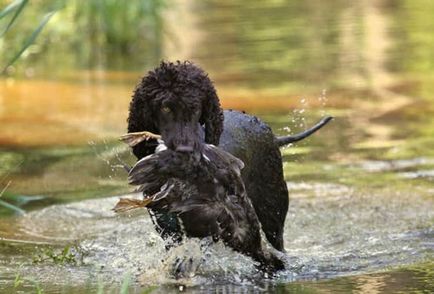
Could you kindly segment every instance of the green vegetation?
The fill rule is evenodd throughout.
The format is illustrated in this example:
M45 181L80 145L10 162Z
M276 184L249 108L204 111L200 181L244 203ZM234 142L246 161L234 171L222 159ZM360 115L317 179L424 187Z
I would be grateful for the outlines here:
M26 65L32 67L43 66L39 63L43 60L44 65L55 71L70 67L93 68L117 68L133 65L138 61L159 59L161 55L161 50L164 27L163 29L162 13L167 6L166 0L130 0L126 6L124 1L114 0L91 0L87 1L73 0L52 0L40 2L30 2L26 0L17 0L6 6L8 1L0 0L0 7L7 6L0 15L0 19L13 14L12 19L6 27L7 32L0 41L0 54L10 61L2 66L6 67L21 56L26 60ZM33 43L36 37L50 19L50 26L45 27L39 42ZM19 71L25 70L17 65ZM122 58L129 55L128 59ZM56 11L54 17L52 11Z
M66 245L63 249L59 250L51 247L43 248L41 252L37 254L33 257L33 263L40 263L49 261L55 264L60 265L83 265L83 259L88 253L77 243L70 245Z
M17 288L24 283L23 279L20 272L17 272L15 276L14 283L14 288Z
M22 13L24 8L28 4L28 0L16 0L12 2L1 11L0 12L0 22L4 18L6 19L7 23L4 29L0 33L0 42L2 37L11 30L11 28L15 25L17 20ZM29 46L33 44L35 40L54 13L55 12L50 12L43 17L41 22L37 25L35 30L27 37L24 40L20 48L16 52L12 53L11 57L7 63L3 65L3 69L0 70L0 74L5 73L8 67L14 63L29 47ZM8 15L12 15L8 21L7 17Z
M0 206L1 206L7 209L15 212L19 214L24 214L25 212L25 211L18 207L12 204L7 202L0 199ZM10 180L7 185L0 191L0 198L2 197L6 190L9 186L11 182Z
M391 53L398 58L392 58L390 65L392 69L402 72L411 72L416 74L427 73L433 74L434 69L434 53L432 49L434 44L434 38L431 32L434 26L434 19L432 16L434 12L434 2L430 0L421 0L417 1L407 0L398 0L392 7L393 18L391 33L397 37Z
M131 282L131 276L128 272L124 277L124 278L121 285L120 293L123 294L128 294L129 290L128 292Z
M21 272L24 265L22 264L18 269L17 273L15 275L13 286L14 291L18 291L27 283L25 282L29 282L33 285L34 291L34 293L40 294L44 293L44 291L41 287L39 283L39 282L32 278L27 278L23 276L22 272Z

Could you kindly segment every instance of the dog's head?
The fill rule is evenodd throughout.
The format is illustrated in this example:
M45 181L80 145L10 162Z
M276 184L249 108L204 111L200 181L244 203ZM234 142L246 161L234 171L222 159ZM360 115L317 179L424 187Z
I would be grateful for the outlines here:
M193 152L199 150L201 145L201 125L205 130L205 143L218 145L220 136L223 129L223 115L215 89L211 81L203 70L190 62L163 62L141 80L134 93L130 106L130 114L128 120L128 132L147 131L160 133L168 148L178 151L187 152ZM142 147L138 146L134 152L140 158L154 151L146 150L145 155Z

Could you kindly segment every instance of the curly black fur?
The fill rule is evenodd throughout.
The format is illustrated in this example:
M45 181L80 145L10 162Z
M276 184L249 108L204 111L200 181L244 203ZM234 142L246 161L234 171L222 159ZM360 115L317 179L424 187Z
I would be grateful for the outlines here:
M162 126L158 124L159 120L160 108L166 105L173 108L172 111L183 114L175 120L185 121L195 109L201 113L197 122L190 122L193 124L198 122L205 127L205 142L209 144L218 145L220 136L223 130L223 113L214 86L204 71L189 61L183 62L177 61L176 63L168 62L162 62L159 67L149 72L141 81L135 89L132 100L130 104L130 114L128 120L128 132L148 131L161 134L163 131ZM156 141L149 141L138 145L133 148L133 152L139 159L154 152ZM186 138L181 138L177 140L182 142ZM168 132L173 132L178 131L173 129ZM184 134L173 134L179 136Z
M174 150L200 151L202 136L201 124L204 129L206 143L215 145L241 159L246 165L241 174L248 196L252 203L268 241L278 250L284 251L283 236L284 224L289 202L287 189L283 174L282 161L278 143L270 128L257 118L237 111L222 111L214 86L204 71L190 62L162 62L159 67L148 73L141 81L135 90L129 109L128 132L148 131L161 134L168 148ZM170 214L156 210L150 210L158 230L164 239L170 237L176 241L181 240L182 236L179 223ZM146 141L134 146L133 151L138 159L142 158L154 152L158 142L152 141Z

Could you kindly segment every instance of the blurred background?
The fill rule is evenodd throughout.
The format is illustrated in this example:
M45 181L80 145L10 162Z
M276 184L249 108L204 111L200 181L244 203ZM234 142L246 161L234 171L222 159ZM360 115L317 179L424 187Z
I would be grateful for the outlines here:
M125 132L128 106L132 92L139 79L163 60L191 60L205 69L216 85L223 107L243 110L257 115L270 124L278 134L292 133L311 125L324 114L336 116L335 122L305 142L283 151L289 164L302 158L312 164L311 170L305 162L302 172L298 167L287 177L312 176L317 173L316 164L326 162L354 164L362 160L418 159L434 156L434 2L427 0L398 1L377 0L353 2L340 0L326 1L241 1L134 0L125 5L122 1L110 0L78 1L31 1L24 6L14 24L0 40L1 66L6 67L47 14L55 12L37 38L14 63L6 68L0 80L0 172L17 178L8 190L29 193L52 193L62 182L68 187L58 187L62 192L90 179L87 174L96 169L94 176L102 177L101 160L94 160L96 153L112 144L114 139ZM414 174L414 178L432 183L433 171ZM2 19L4 28L12 17L12 13ZM381 170L385 162L381 162L371 168ZM70 157L75 161L61 165L62 161ZM1 5L6 6L10 1L1 0Z
M11 27L7 26L15 14L11 13L0 19L0 81L0 190L6 186L2 199L16 208L0 205L0 234L5 238L26 239L11 223L14 215L53 204L114 195L130 191L119 160L134 163L134 158L116 138L125 132L128 107L132 92L139 79L162 60L191 60L207 71L214 82L224 108L244 110L259 117L271 125L277 135L294 133L310 126L325 115L335 116L334 121L309 139L283 150L285 174L292 198L322 206L332 200L342 204L350 194L358 201L348 203L350 211L364 211L363 217L367 222L383 206L389 214L383 221L382 235L396 227L403 232L418 232L413 259L404 259L403 263L418 263L428 256L432 262L434 206L434 0L373 0L359 1L337 0L270 0L131 0L127 2L114 0L33 0L25 4ZM39 34L14 63L10 64L48 14L54 12ZM433 285L423 279L415 286L421 290ZM390 215L399 216L402 227L390 222ZM431 263L421 267L432 277L433 267ZM13 1L0 0L0 9ZM331 209L327 217L332 218L336 210ZM366 203L375 203L366 210Z

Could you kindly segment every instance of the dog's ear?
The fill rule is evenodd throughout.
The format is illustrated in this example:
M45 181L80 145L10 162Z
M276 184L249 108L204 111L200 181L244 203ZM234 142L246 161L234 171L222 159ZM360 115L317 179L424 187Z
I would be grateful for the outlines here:
M129 115L127 120L128 124L128 133L136 132L147 131L154 133L159 134L159 130L153 117L150 104L150 99L146 99L146 94L142 86L143 82L135 89L129 108ZM154 138L150 140L142 142L133 147L133 152L135 156L139 159L144 157L150 154L154 153L155 149L158 144Z
M211 84L207 93L207 97L202 105L202 114L200 119L200 123L205 125L205 142L208 144L212 144L218 146L221 134L223 130L223 123L224 117L217 94L214 88Z

